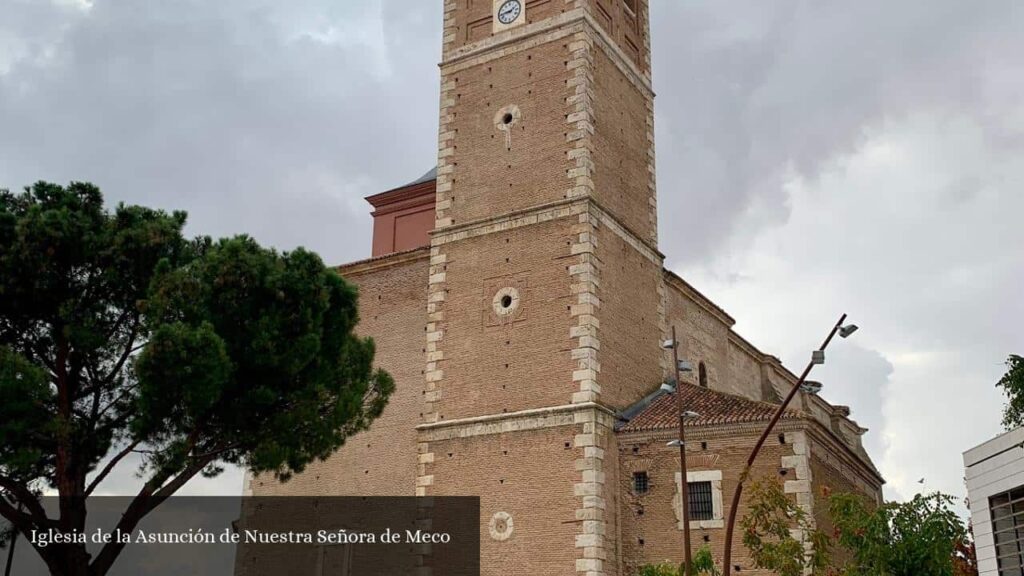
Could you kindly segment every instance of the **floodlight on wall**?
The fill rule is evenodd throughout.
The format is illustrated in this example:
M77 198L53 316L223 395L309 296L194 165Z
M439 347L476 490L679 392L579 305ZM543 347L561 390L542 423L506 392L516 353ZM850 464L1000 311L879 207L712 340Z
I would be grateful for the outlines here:
M675 382L671 381L669 382L661 383L660 390L669 393L674 393L676 390Z
M673 339L667 339L660 342L661 349L670 350L677 346L677 342Z
M823 350L814 350L812 353L812 364L821 365L825 363L825 355Z
M854 324L847 324L849 325L842 326L839 330L839 335L843 338L847 338L851 335L858 330L858 326Z
M804 381L800 386L801 390L805 393L815 395L821 391L823 387L822 383L815 381Z
M678 371L681 372L688 373L693 371L693 366L689 361L685 360L679 360L677 366Z
M666 443L666 446L679 447L684 446L684 442L678 439L675 439L670 441Z

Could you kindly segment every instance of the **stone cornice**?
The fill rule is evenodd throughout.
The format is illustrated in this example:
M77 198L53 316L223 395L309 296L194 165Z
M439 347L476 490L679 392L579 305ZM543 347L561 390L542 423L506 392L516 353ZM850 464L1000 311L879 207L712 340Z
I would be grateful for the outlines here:
M697 426L687 426L687 438L695 440L703 440L727 438L734 438L738 436L751 436L752 442L764 429L765 421ZM646 439L657 441L663 440L667 441L678 438L678 428L665 428L664 429L646 430L626 432L617 432L617 436L623 441ZM795 419L791 420L781 420L774 429L781 432L803 430L805 426L802 419Z
M836 437L832 431L816 420L810 419L811 425L808 429L817 441L830 446L832 453L840 457L847 465L857 469L859 473L880 485L885 484L885 480L872 464L867 463L862 456L849 447L846 443Z
M831 452L837 455L849 466L856 469L868 483L885 484L885 479L846 444L835 437L833 433L812 417L805 417L797 419L782 420L775 427L773 432L807 431L812 433L813 437L822 444L827 444ZM749 436L752 444L763 431L766 421L708 426L687 427L687 438L694 440L703 440L729 438L740 436ZM678 429L661 429L657 430L616 433L621 441L641 440L658 441L668 441L678 438Z
M502 230L512 229L535 223L534 219L527 221L524 217L533 216L539 216L544 221L583 212L586 199L565 199L516 210L497 216L478 219L459 224L435 228L430 234L432 238L432 244L443 244L463 238L473 237ZM568 210L576 204L577 211ZM564 214L558 209L565 209Z
M365 200L372 205L375 209L372 215L376 216L404 209L435 203L436 189L436 178L425 182L403 187L366 197Z
M426 441L432 441L455 438L563 426L576 423L576 414L583 412L599 412L609 419L614 418L614 412L609 408L594 401L571 404L512 412L432 422L418 425L416 429Z
M364 274L382 269L396 266L422 259L424 260L429 258L429 247L425 246L410 250L394 253L336 266L335 270L344 276L350 276Z
M500 216L484 218L459 224L436 229L430 232L433 245L443 244L453 241L516 228L554 219L596 210L602 221L628 242L637 244L637 248L649 259L660 264L664 259L664 255L657 249L627 227L592 197L583 197L560 200L509 212Z

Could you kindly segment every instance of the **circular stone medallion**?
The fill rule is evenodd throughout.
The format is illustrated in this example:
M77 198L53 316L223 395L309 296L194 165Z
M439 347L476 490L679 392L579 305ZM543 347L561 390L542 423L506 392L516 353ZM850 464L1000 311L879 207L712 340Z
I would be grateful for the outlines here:
M512 314L518 309L520 301L520 295L518 290L513 287L503 287L494 296L492 300L492 307L494 312L499 315L503 316Z
M499 541L507 540L512 535L514 528L512 516L505 512L497 512L492 517L489 523L489 532L492 539Z

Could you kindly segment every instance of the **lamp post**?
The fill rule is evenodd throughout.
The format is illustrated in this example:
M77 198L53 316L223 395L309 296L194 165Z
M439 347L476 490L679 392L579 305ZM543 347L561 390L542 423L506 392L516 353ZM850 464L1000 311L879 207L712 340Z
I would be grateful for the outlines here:
M731 556L733 533L737 512L742 492L743 485L749 474L756 458L767 438L798 390L803 390L808 393L816 394L821 388L819 383L804 382L815 365L824 364L824 352L827 347L837 332L845 339L858 329L855 324L843 325L847 315L843 314L832 329L819 349L813 351L811 360L806 367L796 383L789 392L774 414L755 445L739 478L731 503L725 538L725 545L723 563L723 576L730 576L732 568L731 563Z
M13 563L15 548L18 536L18 530L14 528L12 523L12 535L9 544L9 548L4 573L5 576L11 576L11 572ZM22 506L20 502L17 507L18 512L21 512ZM4 496L0 496L1 499Z
M699 416L691 411L686 411L683 402L681 372L692 372L692 366L687 362L678 360L678 341L676 337L676 330L673 325L672 332L672 338L662 343L663 348L672 350L673 363L676 383L675 388L679 424L678 439L667 443L668 446L679 446L681 476L680 483L680 492L682 513L684 557L683 566L683 575L691 576L692 565L690 533L687 471L685 436L685 419ZM672 387L663 383L662 388L668 391L672 391Z

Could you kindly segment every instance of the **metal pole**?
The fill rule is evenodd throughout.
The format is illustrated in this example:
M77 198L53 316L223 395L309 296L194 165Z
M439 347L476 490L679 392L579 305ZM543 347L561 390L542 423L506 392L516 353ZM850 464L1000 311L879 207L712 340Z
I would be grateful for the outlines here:
M14 526L12 521L12 533L8 555L4 574L7 576L11 576L15 547L18 535L18 531ZM17 509L20 513L22 507L20 502Z
M682 382L679 369L678 348L675 325L672 329L673 351L673 365L676 378L676 386L677 408L679 420L680 464L681 473L680 488L682 514L684 549L684 562L683 575L691 576L692 566L689 515L688 491L685 435L685 424L684 409L682 397Z
M755 445L739 478L731 503L725 540L722 576L730 576L732 568L731 563L731 557L733 533L737 512L744 482L748 477L755 459L772 430L814 366L813 357L797 381L775 413ZM846 318L845 312L832 329L819 349L820 351L824 351Z

